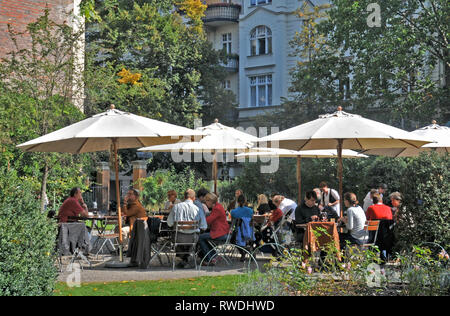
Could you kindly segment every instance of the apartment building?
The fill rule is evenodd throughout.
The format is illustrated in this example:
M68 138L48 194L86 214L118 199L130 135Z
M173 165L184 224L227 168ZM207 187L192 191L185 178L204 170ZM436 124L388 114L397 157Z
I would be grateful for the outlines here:
M295 65L297 58L290 56L293 51L289 44L296 34L302 27L302 20L294 13L305 2L298 0L204 0L208 6L205 13L204 24L208 39L213 45L215 49L223 49L231 55L226 66L230 74L223 84L226 89L230 89L237 96L238 108L238 124L242 126L250 126L254 116L274 109L282 103L282 99L289 96L288 90L290 83L290 71ZM307 1L315 5L327 2L328 1Z

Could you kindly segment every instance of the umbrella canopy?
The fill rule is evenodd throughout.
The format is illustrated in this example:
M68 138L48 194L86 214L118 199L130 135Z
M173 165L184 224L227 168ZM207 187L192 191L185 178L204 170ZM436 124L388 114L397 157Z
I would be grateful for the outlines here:
M342 148L347 149L362 150L378 148L398 148L413 147L418 148L433 141L426 138L379 122L364 118L358 115L343 112L341 107L339 107L337 113L322 115L316 120L261 138L259 142L278 142L278 147L293 150L311 150L336 148L338 139L342 139Z
M445 126L436 125L436 121L432 121L432 124L421 128L416 130L410 133L412 134L428 138L435 142L427 144L419 148L393 148L371 149L363 152L367 154L378 155L382 155L392 157L409 157L418 156L421 152L433 150L441 154L450 152L450 128Z
M259 157L270 158L274 157L285 158L297 158L297 172L298 194L298 202L300 203L302 197L301 192L301 158L337 158L338 156L337 150L332 149L330 150L312 150L296 151L279 148L252 148L249 152L236 155L237 158L254 157ZM367 158L368 156L359 153L351 150L342 150L342 158Z
M111 109L106 112L95 115L89 118L17 146L25 151L40 152L50 152L71 153L76 154L90 152L109 150L113 148L115 160L116 188L116 193L119 222L119 239L121 245L123 240L122 235L121 207L120 203L118 157L117 150L124 148L134 148L144 146L183 141L191 141L193 137L200 138L205 134L200 131L197 131L124 112L115 109L114 105L111 105ZM123 261L123 256L121 251L121 261Z
M261 138L260 142L269 143L271 147L276 146L282 148L296 150L304 150L337 148L338 156L338 172L339 182L340 208L342 211L342 149L352 149L361 150L379 148L404 148L411 147L418 148L432 141L420 136L415 135L394 127L342 111L342 107L338 107L338 111L334 113L320 116L315 120L268 136Z
M111 106L111 109L106 112L98 114L79 122L16 146L26 151L45 152L56 152L77 154L81 153L111 150L112 139L116 139L117 149L132 148L162 144L173 143L181 141L192 141L194 136L200 138L204 135L202 132L175 125L120 111Z
M207 135L198 142L181 143L140 148L139 151L162 152L174 152L209 153L214 153L212 171L214 179L214 192L217 193L217 153L230 152L238 152L245 151L252 147L258 141L257 137L219 123L217 118L214 123L204 127L200 127L195 130L202 132Z

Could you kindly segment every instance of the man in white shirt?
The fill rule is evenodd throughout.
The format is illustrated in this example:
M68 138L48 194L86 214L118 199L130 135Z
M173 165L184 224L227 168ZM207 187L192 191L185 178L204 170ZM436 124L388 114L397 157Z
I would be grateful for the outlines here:
M295 220L295 210L297 207L297 203L294 202L294 201L284 197L284 196L279 195L274 197L273 201L275 205L278 208L285 214L291 210L292 210L290 217L293 220Z
M329 207L336 212L337 215L340 216L340 199L339 194L336 190L332 189L329 188L327 183L323 181L319 185L319 187L322 193L321 203L320 204L324 207Z
M186 201L173 205L172 209L167 219L167 223L169 227L173 227L174 223L178 221L199 221L199 229L191 231L183 231L183 233L178 232L177 237L177 241L181 243L185 242L186 243L197 242L200 231L200 229L205 230L207 229L207 224L204 212L197 207L194 203L195 197L195 192L191 189L189 189L184 192L185 200ZM189 255L185 254L178 257L182 260L177 265L177 267L182 268L189 268L190 266L188 263ZM187 252L189 251L185 249L181 249L177 251ZM187 246L179 246L180 248Z

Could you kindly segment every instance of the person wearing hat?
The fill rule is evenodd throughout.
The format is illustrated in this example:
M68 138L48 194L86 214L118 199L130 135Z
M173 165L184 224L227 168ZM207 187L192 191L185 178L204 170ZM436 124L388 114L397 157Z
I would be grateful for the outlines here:
M372 204L373 206L373 196L375 193L379 193L381 197L381 199L383 199L383 195L386 191L387 189L387 185L383 183L378 186L378 189L372 189L369 191L364 199L363 209L366 213L367 211L367 210Z

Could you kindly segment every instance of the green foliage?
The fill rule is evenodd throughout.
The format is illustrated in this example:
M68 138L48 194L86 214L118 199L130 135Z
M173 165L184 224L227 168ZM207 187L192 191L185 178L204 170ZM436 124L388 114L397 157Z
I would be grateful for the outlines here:
M57 229L56 224L47 219L46 215L40 211L39 203L35 197L32 185L29 181L20 179L14 170L8 171L1 166L0 171L0 290L0 296L27 295L51 295L53 290L57 275L54 263L54 253Z
M412 246L412 250L399 256L401 280L406 283L402 294L410 296L424 295L428 296L443 295L447 295L450 289L449 274L449 261L447 252L439 246L436 254L436 248L430 246L423 243L421 246Z
M210 107L218 101L217 109L221 109L225 104L229 108L231 98L220 85L226 74L224 68L219 66L220 54L214 51L198 26L198 21L191 26L185 23L179 13L172 8L181 1L170 0L162 1L118 1L110 0L97 3L96 10L102 19L101 23L92 23L88 25L87 40L89 49L86 76L87 111L92 114L103 110L113 103L120 109L129 111L138 115L142 115L184 126L193 126L194 119L200 117L201 111L200 99L207 102L205 113L210 113ZM133 84L123 82L118 74L124 69L139 75L141 79ZM196 9L192 10L196 12L201 13Z
M161 207L164 202L167 201L167 192L174 189L177 193L180 200L184 200L183 196L186 189L192 189L196 191L202 187L206 187L206 184L196 176L194 170L187 168L180 172L176 172L175 168L173 166L168 170L158 170L141 182L143 187L143 203L150 208Z
M434 153L428 154L424 153L419 157L410 161L402 177L403 184L401 192L404 196L398 227L398 237L399 246L404 249L425 241L438 243L447 247L450 243L450 224L448 219L450 218L450 187L449 183L450 175L450 157L448 154L442 156Z

